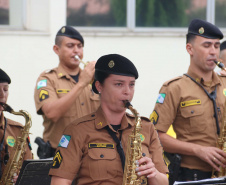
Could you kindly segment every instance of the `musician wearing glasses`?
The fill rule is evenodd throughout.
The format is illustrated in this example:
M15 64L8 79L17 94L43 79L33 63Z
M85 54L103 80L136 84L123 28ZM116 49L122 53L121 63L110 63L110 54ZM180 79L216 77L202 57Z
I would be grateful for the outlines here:
M64 26L56 33L55 44L53 49L59 59L59 64L56 68L43 72L39 77L36 84L34 96L37 113L43 116L43 124L44 128L43 139L38 138L34 141L39 144L38 153L39 158L47 158L53 156L63 131L66 126L73 120L79 118L96 110L99 105L99 96L93 93L90 83L93 80L95 61L89 62L83 70L78 66L83 58L84 39L80 33L72 27L68 26Z
M10 158L12 158L14 154L13 151L13 147L15 146L17 138L21 136L22 135L21 131L23 127L23 125L19 123L5 117L3 113L4 109L0 104L0 180ZM10 77L1 69L0 70L0 102L3 103L7 103L7 101L9 93L9 85L11 81ZM24 154L24 160L27 159L32 159L33 157L31 150L31 147L29 137L27 140L25 153ZM15 182L18 174L15 174L14 181Z
M100 94L101 104L97 111L74 121L68 126L67 126L59 143L49 175L52 175L51 185L69 185L76 176L78 177L78 184L90 184L94 185L99 184L142 184L146 182L150 185L168 185L167 175L168 169L164 162L162 155L163 150L153 124L152 124L148 118L137 116L137 111L131 108L130 101L132 101L135 89L135 82L138 77L138 73L136 68L132 62L127 58L117 54L109 54L99 58L95 66L95 80L92 87L95 93ZM126 107L133 111L134 115L126 113Z
M190 65L186 74L168 81L164 83L160 90L159 95L154 110L151 115L151 119L154 123L159 135L164 151L171 153L176 153L181 155L181 162L179 172L179 179L176 180L185 181L198 180L210 178L212 174L212 170L220 171L220 167L226 168L226 153L216 146L217 140L220 135L222 124L223 111L225 103L226 91L226 77L220 77L213 71L216 66L214 61L219 59L220 47L220 41L223 37L222 32L214 25L208 22L198 19L191 20L188 30L187 37L186 49L190 57ZM166 134L167 131L171 124L172 124L177 137L176 139Z

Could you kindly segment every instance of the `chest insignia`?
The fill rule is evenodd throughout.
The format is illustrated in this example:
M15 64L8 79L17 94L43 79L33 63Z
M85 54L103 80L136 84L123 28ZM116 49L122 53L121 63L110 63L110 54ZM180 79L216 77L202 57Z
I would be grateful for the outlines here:
M66 93L70 92L70 90L68 89L58 89L57 92L57 94Z
M166 94L162 93L161 92L158 96L156 103L158 103L163 104Z
M98 126L102 126L102 124L104 123L100 122L96 125Z
M63 135L60 140L58 147L60 147L67 148L70 141L71 137L70 135Z
M47 79L45 79L40 81L39 81L37 85L37 89L39 89L43 87L46 87L47 85Z
M142 134L140 134L141 141L142 143L145 139L145 136Z
M226 89L223 89L223 93L225 97L226 95Z
M39 100L42 101L48 98L49 98L49 94L48 91L44 90L41 90L39 96Z
M16 139L15 141L15 138L12 136L8 136L6 140L7 144L11 147L14 147Z
M198 105L201 104L201 100L199 99L195 100L192 100L181 102L181 107L185 107L194 105Z
M94 148L107 148L114 149L114 144L108 143L89 143L89 149Z
M150 120L154 125L157 124L157 123L159 116L157 112L157 111L154 110L150 116Z

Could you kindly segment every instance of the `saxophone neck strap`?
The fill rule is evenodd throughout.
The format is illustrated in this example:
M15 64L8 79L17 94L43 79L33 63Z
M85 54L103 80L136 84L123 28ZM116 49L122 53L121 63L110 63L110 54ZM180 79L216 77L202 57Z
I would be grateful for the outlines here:
M218 117L218 114L217 113L221 110L217 107L216 103L217 89L217 85L215 86L215 90L210 93L208 93L208 92L203 86L190 76L187 74L183 74L188 77L194 82L202 88L209 98L211 101L212 99L214 110L214 116L216 121L217 133L219 136L220 132Z
M108 126L106 128L109 134L113 139L116 143L117 151L119 153L122 165L122 168L124 172L125 161L125 157L122 145L121 140L117 139L119 138L117 137L115 132Z

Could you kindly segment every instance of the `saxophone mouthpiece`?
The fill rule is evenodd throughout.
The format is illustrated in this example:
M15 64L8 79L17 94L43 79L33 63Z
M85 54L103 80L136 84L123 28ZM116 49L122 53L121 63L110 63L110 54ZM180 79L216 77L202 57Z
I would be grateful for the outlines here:
M214 60L214 62L217 66L223 70L225 70L225 68L224 64L223 64L221 59L217 60Z
M9 113L13 112L13 110L10 106L5 103L0 102L0 104L4 109L4 111L11 112Z
M125 107L129 109L130 106L132 106L128 100L123 100L123 102L125 106Z

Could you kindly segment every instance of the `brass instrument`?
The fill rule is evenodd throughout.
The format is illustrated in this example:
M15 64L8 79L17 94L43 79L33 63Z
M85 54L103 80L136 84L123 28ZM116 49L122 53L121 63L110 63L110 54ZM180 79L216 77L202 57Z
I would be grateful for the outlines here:
M10 185L14 183L12 181L14 174L19 174L19 169L20 171L23 161L24 154L26 147L27 139L29 135L29 130L32 124L31 119L31 117L29 113L23 110L21 110L18 112L16 112L8 105L0 102L0 104L4 109L4 111L6 111L15 115L19 115L24 117L26 122L24 127L22 130L22 132L21 137L17 137L15 145L13 148L12 156L10 157L8 162L5 168L1 178L0 183L2 185Z
M129 101L124 101L125 107L127 108L134 114L135 118L136 124L133 131L131 135L129 135L127 148L125 165L124 172L123 181L123 185L134 185L147 184L147 180L145 176L141 176L141 177L136 174L136 161L142 158L141 144L141 140L140 135L142 125L141 120L140 116L139 118L139 113L133 108Z
M75 59L77 59L80 63L84 64L84 67L86 67L86 65L90 62L86 62L82 61L78 55L75 55Z
M218 148L224 151L225 153L226 151L226 102L225 100L224 110L222 120L222 124L223 124L221 128L220 134L217 141L217 148ZM220 166L220 171L216 171L214 168L212 171L212 178L220 177L225 176L226 176L226 168L224 168Z
M223 64L221 59L217 60L219 61L214 60L214 63L220 68L225 71L226 71L226 69L224 65L225 64Z

